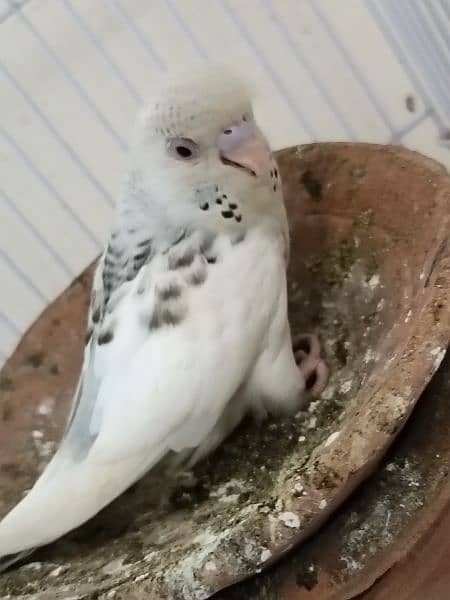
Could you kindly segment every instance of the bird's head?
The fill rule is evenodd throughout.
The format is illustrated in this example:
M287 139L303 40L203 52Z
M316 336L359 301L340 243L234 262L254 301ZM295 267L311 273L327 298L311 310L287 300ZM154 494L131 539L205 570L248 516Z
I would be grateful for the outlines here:
M267 141L255 121L249 95L244 84L222 69L210 69L165 81L155 92L147 106L139 116L132 156L132 172L151 203L152 210L160 210L168 221L175 220L216 230L248 227L265 213L283 219L281 183L276 164Z

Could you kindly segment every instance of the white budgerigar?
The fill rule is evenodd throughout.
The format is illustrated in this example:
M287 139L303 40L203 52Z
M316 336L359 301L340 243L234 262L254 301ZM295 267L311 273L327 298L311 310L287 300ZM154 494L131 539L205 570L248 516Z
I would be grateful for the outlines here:
M301 364L306 344L294 355L287 315L286 266L289 240L279 172L267 143L254 120L250 101L242 84L218 69L166 82L153 97L139 119L128 172L118 204L115 226L96 270L89 317L89 332L82 371L69 422L59 449L29 494L0 521L0 558L20 553L49 543L92 517L167 455L176 452L190 465L218 446L248 411L288 413L298 410L308 373L323 365L316 350ZM316 348L311 337L310 350Z

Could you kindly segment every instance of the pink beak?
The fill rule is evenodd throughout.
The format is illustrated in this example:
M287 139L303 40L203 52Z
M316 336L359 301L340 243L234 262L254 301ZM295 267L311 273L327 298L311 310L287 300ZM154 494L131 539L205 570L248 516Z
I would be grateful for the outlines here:
M259 176L271 168L272 160L270 149L265 139L259 130L251 123L243 121L232 125L219 136L218 143L218 148L220 157L224 163L233 166L242 168L249 172L254 176Z

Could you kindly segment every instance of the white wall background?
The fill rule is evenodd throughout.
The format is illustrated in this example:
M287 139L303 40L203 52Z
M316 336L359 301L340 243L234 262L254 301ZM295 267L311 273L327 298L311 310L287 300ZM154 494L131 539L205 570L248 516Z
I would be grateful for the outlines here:
M128 135L136 111L156 75L173 65L218 61L229 64L254 82L261 93L257 110L262 125L275 148L315 140L346 140L402 143L450 165L450 0L0 0L0 364L5 361L26 329L41 312L99 252L109 228L112 207L120 179Z

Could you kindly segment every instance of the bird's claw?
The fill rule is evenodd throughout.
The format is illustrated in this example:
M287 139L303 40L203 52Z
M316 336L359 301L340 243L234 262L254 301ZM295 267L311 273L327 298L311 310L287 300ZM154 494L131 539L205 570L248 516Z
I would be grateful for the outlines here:
M296 362L304 377L306 390L313 396L320 394L326 386L328 379L329 371L325 362L321 357L321 347L319 339L316 334L301 334L294 339L293 346L294 355Z

